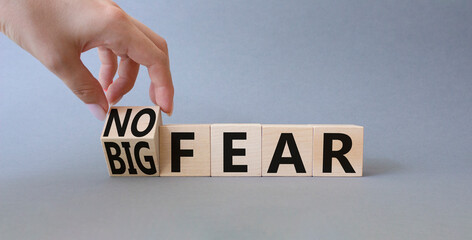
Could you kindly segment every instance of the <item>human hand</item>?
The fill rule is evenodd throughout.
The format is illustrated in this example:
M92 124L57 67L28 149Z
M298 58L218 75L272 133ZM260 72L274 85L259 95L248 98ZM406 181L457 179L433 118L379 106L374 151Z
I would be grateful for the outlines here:
M173 98L174 92L169 65L167 45L164 39L140 22L128 15L115 3L109 0L0 0L0 31L11 39L35 57L66 84L89 108L98 119L104 120L109 106L116 103L128 92L133 88L139 69L140 64L147 67L151 81L149 92L151 100L165 112L171 115L173 110ZM80 54L93 48L98 48L99 57L102 64L100 70L98 81L83 64L80 58ZM119 77L113 81L115 75L118 70ZM121 64L116 63L119 55Z

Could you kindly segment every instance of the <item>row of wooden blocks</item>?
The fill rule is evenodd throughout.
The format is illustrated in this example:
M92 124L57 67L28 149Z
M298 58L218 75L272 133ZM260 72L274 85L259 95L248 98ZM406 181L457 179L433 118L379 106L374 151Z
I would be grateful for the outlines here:
M315 125L233 124L204 124L162 125L161 114L158 106L150 107L112 107L105 123L101 138L110 176L299 176L362 176L363 164L363 127L354 125Z

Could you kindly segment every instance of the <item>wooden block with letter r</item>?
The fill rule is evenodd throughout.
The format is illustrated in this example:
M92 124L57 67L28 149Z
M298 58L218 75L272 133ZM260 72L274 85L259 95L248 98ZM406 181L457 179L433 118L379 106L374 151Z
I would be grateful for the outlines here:
M314 176L362 176L363 172L363 141L364 129L362 126L352 125L313 125L314 135L314 146L313 150L314 158Z
M312 155L313 147L313 133L312 126L308 125L278 125L264 124L262 127L262 176L313 176L313 159Z
M159 176L159 139L158 137L159 127L162 123L160 108L157 106L149 107L111 107L110 111L106 120L101 139L109 171L110 176Z
M211 124L211 176L261 176L261 124Z
M160 126L159 136L160 138L160 176L210 176L210 124L186 124L182 125L176 124Z

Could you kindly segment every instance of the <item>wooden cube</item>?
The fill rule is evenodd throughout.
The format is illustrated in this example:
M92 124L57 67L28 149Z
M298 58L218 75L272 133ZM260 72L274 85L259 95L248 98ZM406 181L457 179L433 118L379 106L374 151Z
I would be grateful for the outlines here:
M313 147L313 128L309 125L264 125L262 127L262 176L313 176L313 159L312 155Z
M111 107L101 137L102 144L109 171L110 176L159 176L159 140L158 136L159 128L162 122L159 106L152 106L150 107Z
M314 146L313 150L314 158L314 176L362 176L363 170L363 127L354 125L313 125L314 137Z
M210 176L210 124L188 124L186 125L168 125L160 126L160 176Z
M211 127L211 176L261 176L261 124L213 124Z

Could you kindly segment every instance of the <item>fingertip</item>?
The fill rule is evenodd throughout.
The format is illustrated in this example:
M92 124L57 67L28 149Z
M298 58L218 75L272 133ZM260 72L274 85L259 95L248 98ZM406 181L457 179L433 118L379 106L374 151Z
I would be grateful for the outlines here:
M105 120L108 108L106 111L102 106L101 106L98 104L86 104L86 105L93 116L95 116L98 120L103 121Z
M173 112L173 102L171 102L171 107L169 112L165 114L167 114L170 118L172 116Z
M151 100L153 103L153 104L157 105L155 91L155 89L152 82L151 83L149 89L149 96Z
M105 92L103 92L99 95L101 95L99 98L98 102L100 102L96 105L99 105L101 107L105 114L105 118L107 114L110 106L111 106L108 102Z
M171 89L163 88L165 87L161 87L156 89L155 88L154 94L155 92L155 97L154 97L156 105L160 106L161 110L167 114L169 116L171 116L173 112L173 92Z

